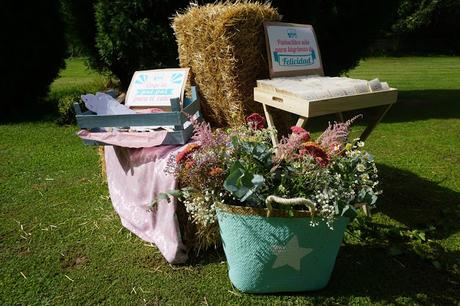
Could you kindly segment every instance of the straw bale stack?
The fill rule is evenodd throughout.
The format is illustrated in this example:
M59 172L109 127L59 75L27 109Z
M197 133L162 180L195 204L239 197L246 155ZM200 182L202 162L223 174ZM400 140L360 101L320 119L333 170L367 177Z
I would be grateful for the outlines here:
M263 27L263 21L279 21L280 17L276 9L267 4L239 1L232 3L226 2L200 6L192 5L185 12L177 14L172 22L178 44L180 65L191 68L191 83L198 86L200 94L202 111L206 120L216 127L221 126L237 126L243 123L246 115L252 112L262 113L262 107L253 100L253 89L256 85L256 80L268 78L268 64Z

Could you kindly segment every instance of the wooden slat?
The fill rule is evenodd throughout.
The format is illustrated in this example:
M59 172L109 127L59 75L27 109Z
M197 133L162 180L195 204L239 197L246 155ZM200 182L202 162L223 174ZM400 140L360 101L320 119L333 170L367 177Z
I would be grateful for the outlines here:
M263 103L263 107L267 123L268 128L271 128L276 129L276 127L273 121L273 119L270 111L270 107L264 104ZM276 149L278 145L278 140L277 135L273 132L271 132L270 135L274 148Z
M174 98L170 100L171 106L171 111L174 112L180 112L181 109L180 100L179 98ZM174 125L174 130L178 131L183 130L183 126L182 115L181 118L181 124L177 125Z
M391 108L392 104L388 104L390 105L385 105L377 107L376 108L376 112L372 118L371 116L371 119L368 125L361 135L360 138L364 142L377 125L383 118L390 108Z
M296 126L301 127L303 128L308 120L309 119L301 116L300 115L296 123Z
M80 115L82 112L81 108L79 104L80 103L73 103L74 110L76 114L76 115Z
M136 114L112 115L77 115L76 117L78 125L82 128L89 129L99 127L116 127L139 126L152 126L154 125L159 126L178 125L182 124L181 121L180 113L176 112L166 112L164 113Z
M309 105L310 117L314 117L329 114L372 107L391 104L395 103L397 99L397 90L393 89L390 90L354 95L314 101L308 102Z
M183 112L191 116L193 116L196 112L200 110L200 105L198 100L193 101L193 102L183 109Z
M193 131L193 126L189 125L186 129L178 131L168 132L168 133L165 139L162 143L162 145L184 144L188 141L193 134L194 130Z
M280 95L273 95L273 93L267 92L256 87L254 90L254 100L261 103L271 106L275 108L283 110L306 117L309 117L309 103L305 100L300 98L288 96Z
M254 97L255 101L305 117L315 117L328 114L332 114L347 111L391 104L395 103L397 99L397 89L392 89L383 91L359 94L355 95L338 97L326 99L309 101L294 96L282 94L256 87L254 90Z

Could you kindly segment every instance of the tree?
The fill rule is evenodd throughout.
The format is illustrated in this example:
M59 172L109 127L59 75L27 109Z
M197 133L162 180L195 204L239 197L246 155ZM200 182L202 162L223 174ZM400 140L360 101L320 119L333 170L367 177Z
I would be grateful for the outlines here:
M6 115L14 110L23 109L26 105L30 106L46 95L50 84L56 77L60 69L64 67L64 60L66 49L64 34L64 28L60 13L59 0L37 1L25 1L3 0L0 5L0 26L2 30L2 36L0 64L0 68L3 76L1 84L2 104L2 115Z
M375 0L371 1L365 0L348 1L344 0L273 0L273 6L279 7L280 13L284 16L283 21L310 24L314 26L319 45L326 75L338 75L356 66L366 54L368 47L375 37L385 29L390 27L395 16L398 0Z
M397 51L411 53L436 53L459 54L460 50L460 0L401 0L398 10L398 18L392 28L392 34L398 38L399 44Z

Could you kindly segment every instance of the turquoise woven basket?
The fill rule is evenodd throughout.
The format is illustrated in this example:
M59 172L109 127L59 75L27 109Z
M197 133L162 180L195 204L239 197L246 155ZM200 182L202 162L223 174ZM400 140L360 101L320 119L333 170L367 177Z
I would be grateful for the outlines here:
M253 293L286 292L319 290L325 287L328 283L335 264L336 257L349 219L341 216L334 222L332 231L320 218L313 218L320 224L314 227L310 226L311 217L299 214L293 217L288 216L267 217L267 210L233 206L229 205L217 205L217 215L222 239L229 270L229 277L234 286L241 291Z

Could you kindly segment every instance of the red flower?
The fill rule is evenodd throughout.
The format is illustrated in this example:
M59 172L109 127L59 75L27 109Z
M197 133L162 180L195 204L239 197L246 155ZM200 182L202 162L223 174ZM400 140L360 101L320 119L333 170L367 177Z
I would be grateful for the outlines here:
M314 142L307 142L302 145L302 149L299 152L300 156L307 154L311 156L315 159L316 163L323 167L325 167L329 164L330 160L330 158L326 151L320 146Z
M310 138L310 133L301 127L295 126L293 126L290 128L293 135L294 134L299 135L302 141L308 141Z
M263 129L265 126L265 118L258 114L258 113L254 113L246 117L246 121L250 126L252 128L256 130Z
M185 163L184 167L186 168L184 169L188 169L187 170L192 168L195 164L195 160L187 160Z
M179 153L176 156L176 163L180 163L190 155L193 151L197 150L197 149L201 146L196 143L192 143L192 144L187 145L187 147Z
M219 167L212 167L209 172L209 175L212 176L216 176L221 174L222 172L223 174L223 169Z

